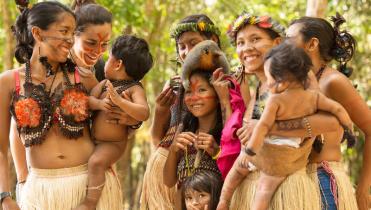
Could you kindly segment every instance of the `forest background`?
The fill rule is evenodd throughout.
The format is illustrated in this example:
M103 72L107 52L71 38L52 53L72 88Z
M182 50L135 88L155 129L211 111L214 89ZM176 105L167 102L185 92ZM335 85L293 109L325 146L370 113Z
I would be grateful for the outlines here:
M169 33L171 26L177 23L182 18L191 14L203 13L209 16L221 30L222 47L230 60L232 66L238 66L238 59L234 48L229 42L225 33L228 26L234 18L244 10L251 13L259 15L268 14L286 26L294 19L306 15L322 17L328 19L337 12L344 16L347 21L342 27L350 32L357 39L357 47L355 56L349 64L354 70L350 79L366 102L371 107L371 20L371 4L369 0L297 0L293 1L277 0L151 0L97 0L97 2L110 10L114 15L113 32L113 39L123 32L131 33L144 38L148 41L155 61L155 66L143 81L152 112L154 107L155 98L160 92L165 82L172 76L180 72L175 62L176 57L175 42L170 38ZM149 130L151 123L152 116L136 133L130 140L126 151L121 159L117 164L124 193L125 209L138 209L141 190L142 180L147 161L154 148L150 139ZM19 66L14 59L14 50L15 42L9 27L14 23L18 11L13 0L0 0L0 11L2 16L0 20L0 46L4 49L0 51L0 72ZM362 153L364 142L364 136L356 129L359 140L353 149L342 148L344 161L353 182L356 183L362 163ZM255 88L254 78L251 78L251 88ZM71 0L60 0L66 4L70 4ZM11 179L16 181L13 169Z

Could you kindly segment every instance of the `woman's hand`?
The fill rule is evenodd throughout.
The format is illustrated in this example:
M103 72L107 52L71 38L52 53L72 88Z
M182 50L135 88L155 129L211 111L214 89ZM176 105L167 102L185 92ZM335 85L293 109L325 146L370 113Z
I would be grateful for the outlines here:
M229 99L230 99L229 95L229 91L230 81L226 80L225 79L226 75L222 72L222 68L218 68L213 72L212 81L213 82L211 82L218 96L221 103L228 102L229 104Z
M255 120L251 119L247 121L244 121L243 126L239 129L238 129L236 133L241 142L242 145L245 145L251 136L254 129L258 121L259 120Z
M188 146L190 146L194 144L197 138L197 137L194 133L190 132L183 132L179 134L175 137L175 138L170 148L173 152L179 152L177 151L182 150L186 151Z
M136 125L140 123L140 121L138 121L133 118L125 112L118 108L119 107L115 107L107 113L107 117L108 119L106 122L113 124L118 124L131 126Z
M213 136L207 133L199 132L199 133L196 139L196 148L205 150L211 157L215 155L217 152L219 148L219 147L215 140Z
M161 92L159 96L156 97L156 111L162 113L170 110L171 105L174 104L176 97L176 96L171 87L167 87Z
M2 203L2 209L5 210L20 210L20 209L16 202L9 197L8 197L4 199Z

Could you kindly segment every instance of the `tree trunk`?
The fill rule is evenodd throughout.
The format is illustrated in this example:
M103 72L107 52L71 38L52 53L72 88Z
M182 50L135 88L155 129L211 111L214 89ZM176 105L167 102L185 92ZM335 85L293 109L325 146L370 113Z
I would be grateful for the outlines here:
M306 16L315 17L324 18L325 16L326 11L328 3L328 1L326 0L308 0L307 3L307 5Z
M11 29L12 21L11 16L12 18L12 14L11 9L9 5L9 1L5 0L0 0L2 14L3 24L3 28L5 32L5 40L4 55L3 59L4 63L4 68L5 70L12 69L14 64L13 60L14 52L14 40L13 35Z

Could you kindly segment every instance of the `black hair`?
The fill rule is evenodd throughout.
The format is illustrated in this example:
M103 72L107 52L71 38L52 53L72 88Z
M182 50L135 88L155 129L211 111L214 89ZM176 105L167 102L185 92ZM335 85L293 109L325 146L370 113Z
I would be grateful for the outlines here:
M62 4L58 2L42 2L34 4L30 10L23 5L19 5L22 6L21 14L17 18L14 26L12 26L13 33L16 39L15 57L19 63L24 63L31 58L35 41L32 34L31 29L34 26L38 27L43 30L47 30L51 24L55 23L58 19L60 14L66 12L70 14L75 18L74 14L69 8Z
M189 23L197 23L201 21L211 25L215 25L214 23L207 15L203 14L193 14L195 15L191 15L187 16L181 20L180 20L178 24ZM220 38L217 34L209 32L203 31L196 31L199 33L203 36L204 36L208 39L210 39L214 36L218 37L217 38L217 43L220 49L221 48L220 39ZM177 36L176 38L175 36L176 43L178 43L178 41L181 35L188 31L185 31ZM176 45L177 53L178 51L178 46Z
M340 31L339 29L340 25L344 23L345 19L338 13L330 19L334 22L334 27L326 20L321 18L311 17L302 17L291 22L290 25L297 24L301 24L300 32L302 35L305 42L309 41L312 38L317 38L319 41L319 48L320 54L323 60L327 62L331 61L333 59L337 60L340 64L339 70L348 77L352 74L352 69L346 67L346 63L352 58L356 47L356 42L352 35L346 31Z
M286 42L285 42L273 48L265 57L265 61L270 60L270 64L269 71L272 77L278 82L290 80L293 78L302 84L305 89L307 84L308 73L312 67L312 63L310 58L305 51L301 48L295 46Z
M112 13L109 11L104 7L100 5L96 4L94 0L75 0L72 5L71 7L74 11L76 15L77 23L77 27L76 29L77 35L85 30L88 25L102 25L106 23L111 24L112 24Z
M148 43L144 39L131 35L122 35L117 38L112 46L111 52L114 57L118 59L122 60L124 66L127 74L135 80L141 80L145 75L153 66L153 59L149 49Z
M193 175L186 178L182 186L181 192L182 196L182 210L186 210L185 199L185 194L188 189L192 189L197 191L200 192L205 192L210 194L210 202L208 208L210 210L215 210L217 207L219 200L223 183L219 175L214 172L206 170L198 170L200 171L196 171Z
M183 116L177 120L179 120L177 124L182 124L182 132L189 131L195 133L197 130L199 126L198 119L188 110L186 108L184 101L185 90L183 86L181 86L179 96L179 101L177 109L177 116ZM219 144L220 142L221 134L223 127L223 123L221 111L221 107L217 105L217 117L215 126L208 133L214 137L215 141ZM208 81L211 87L210 80L212 76L212 72L208 71L200 70L195 70L190 74L189 78L190 78L194 75L198 75L205 79L207 81Z

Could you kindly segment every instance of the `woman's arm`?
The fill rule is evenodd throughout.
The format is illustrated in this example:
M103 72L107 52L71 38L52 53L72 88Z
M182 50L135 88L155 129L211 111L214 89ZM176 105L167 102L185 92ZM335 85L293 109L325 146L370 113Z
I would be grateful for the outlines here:
M166 84L163 90L160 94L161 95L157 96L156 101L154 115L151 127L151 131L152 143L157 146L165 135L169 125L171 116L170 107L174 104L176 96L172 89L170 88L168 84Z
M223 79L227 76L223 73L221 68L219 68L213 72L212 80L212 84L218 96L221 108L223 123L224 125L232 113L232 107L231 109L229 90L230 81L225 79Z
M28 175L28 171L25 148L19 136L18 132L16 128L16 122L13 120L11 120L11 131L9 136L10 140L10 147L13 160L16 172L17 178L17 182L20 183L24 183L26 180Z
M12 76L13 71L6 71L0 75L0 95L3 97L0 101L0 192L10 192L11 190L10 184L8 154L9 141L10 121L11 116L9 110L11 98L11 93L14 88L14 79L13 74ZM2 205L3 209L8 210L8 209L15 210L19 209L16 203L9 196L3 200Z
M299 118L297 119L281 121L276 121L268 134L290 137L309 137L309 135L306 124L304 118ZM315 114L306 117L311 127L313 136L319 135L323 133L338 131L340 127L340 123L336 117L329 113L320 111Z
M327 79L324 82L325 86L324 91L328 97L340 103L346 110L350 116L352 121L361 129L365 136L365 143L363 153L363 162L360 179L358 181L357 192L357 199L358 205L360 210L367 210L370 202L368 198L370 190L371 182L371 111L365 102L347 78L343 75L337 72L336 72L323 79Z

